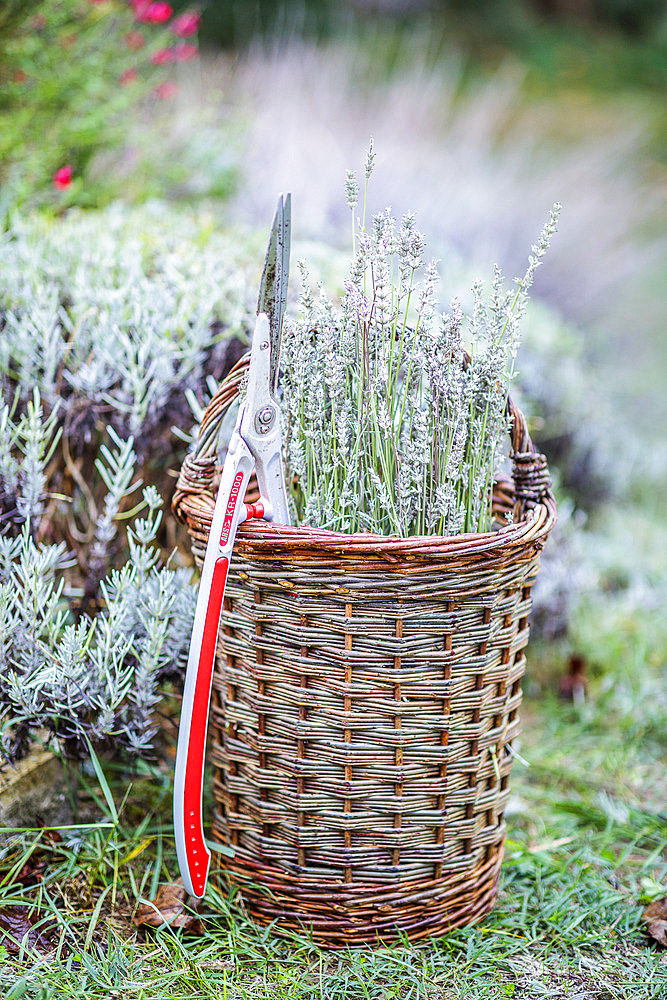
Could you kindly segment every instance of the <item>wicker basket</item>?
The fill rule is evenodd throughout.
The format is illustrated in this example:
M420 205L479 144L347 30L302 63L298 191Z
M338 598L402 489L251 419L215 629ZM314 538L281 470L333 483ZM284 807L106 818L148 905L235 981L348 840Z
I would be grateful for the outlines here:
M535 453L521 413L511 402L513 481L498 485L494 504L504 526L485 534L400 538L278 526L255 520L241 526L234 551L219 638L211 721L214 774L214 838L235 850L225 866L229 879L240 886L249 913L261 923L276 921L275 931L312 929L314 939L330 947L390 940L401 934L416 940L480 920L495 904L505 829L503 817L516 736L533 584L541 550L557 516L544 456ZM174 512L190 531L196 560L201 564L209 530L218 475L214 430L236 393L246 362L242 360L224 381L202 420L199 451L185 460L173 502ZM502 515L513 508L514 520L508 525Z

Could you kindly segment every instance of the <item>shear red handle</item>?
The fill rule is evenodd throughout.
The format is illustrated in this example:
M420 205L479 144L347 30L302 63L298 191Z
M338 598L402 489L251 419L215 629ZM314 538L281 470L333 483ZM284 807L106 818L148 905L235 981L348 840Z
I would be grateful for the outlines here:
M174 831L179 864L184 886L191 895L201 897L205 891L211 855L204 838L202 800L204 766L209 709L218 633L231 554L238 525L249 516L258 516L261 505L246 506L243 501L248 481L255 464L253 456L240 436L236 434L224 466L205 556L196 608L184 687L174 779Z
M196 679L190 726L190 738L187 751L183 806L186 862L192 884L192 894L201 898L205 890L210 862L210 852L203 837L202 795L204 759L211 687L218 632L229 563L227 558L221 557L216 560L213 572L211 591L204 624L201 649Z
M183 792L184 842L186 860L194 895L201 896L205 890L210 862L210 853L203 835L202 795L204 759L210 697L218 634L229 564L228 558L221 556L215 561L209 600L206 610L190 720L190 734L185 765L186 775ZM264 506L259 503L245 505L245 519L264 517ZM227 514L222 532L228 536L231 529L231 518Z

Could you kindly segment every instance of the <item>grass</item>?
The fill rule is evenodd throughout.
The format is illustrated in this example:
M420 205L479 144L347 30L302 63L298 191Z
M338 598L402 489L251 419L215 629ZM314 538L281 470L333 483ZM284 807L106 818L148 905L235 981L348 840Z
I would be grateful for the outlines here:
M634 631L618 616L598 620L597 648L608 669L591 676L589 697L580 705L562 702L552 693L560 665L557 647L535 649L523 714L524 733L512 780L506 855L498 905L486 922L423 945L324 953L305 936L282 940L247 920L240 900L210 888L201 910L204 932L193 936L168 927L136 929L130 921L139 901L154 896L159 885L177 876L170 820L171 764L137 765L130 776L118 761L78 774L80 830L63 830L59 841L43 831L15 833L0 862L0 911L22 905L36 910L57 947L50 957L24 945L19 954L4 954L0 970L0 994L5 998L175 998L315 998L435 1000L519 997L613 1000L658 1000L667 988L667 965L645 935L640 919L644 904L667 891L667 818L657 810L665 800L664 731L657 719L661 657L667 647L667 631L651 619L637 614ZM35 885L23 885L16 877L31 856L39 874ZM649 659L634 654L638 634L652 647ZM580 625L579 638L585 651L586 630Z

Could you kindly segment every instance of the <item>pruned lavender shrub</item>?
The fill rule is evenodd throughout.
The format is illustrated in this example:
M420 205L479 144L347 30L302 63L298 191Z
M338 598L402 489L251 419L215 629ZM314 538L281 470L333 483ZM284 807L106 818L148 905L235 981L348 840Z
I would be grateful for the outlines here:
M179 540L160 514L161 497L170 495L193 419L192 410L210 394L210 379L218 380L245 347L253 308L244 243L214 233L212 220L153 205L136 211L117 205L98 213L74 213L56 221L42 216L16 217L0 241L0 723L3 754L13 758L23 753L35 728L52 733L69 754L86 754L88 745L149 753L154 733L154 710L161 681L183 670L195 602L186 555L175 557L181 568L163 564Z
M114 205L100 213L71 213L61 220L50 221L42 216L17 217L0 243L0 311L3 333L0 343L0 369L4 384L18 385L21 395L28 394L27 386L38 385L44 405L50 409L58 398L66 401L61 416L86 444L104 424L99 418L110 413L118 433L135 435L140 451L145 447L143 439L170 426L166 408L190 386L198 386L209 371L219 378L224 362L225 342L235 335L247 338L250 301L240 243L214 231L211 218L186 215L156 204L137 211Z
M189 399L203 401L207 377L219 380L247 343L252 306L243 245L214 231L211 218L182 213L154 203L136 211L116 204L99 213L72 213L57 221L40 216L16 217L0 242L0 387L6 400L15 400L16 414L25 416L34 391L38 390L44 414L59 434L52 461L44 466L48 513L43 525L44 541L64 540L76 555L84 608L90 608L99 597L99 580L127 550L124 531L111 530L116 516L133 501L119 481L114 495L94 469L103 449L132 437L137 473L167 494L173 483L168 471L179 467L184 445L172 428L186 430L193 423ZM33 501L26 494L20 502L30 505Z
M519 341L519 328L532 279L555 230L560 205L555 207L531 255L525 274L508 290L497 267L488 299L480 282L473 286L474 309L466 320L456 299L447 315L436 316L437 267L434 261L423 268L424 239L410 214L397 223L388 210L375 216L369 231L363 220L355 235L356 251L340 307L336 309L322 288L314 298L302 265L304 288L298 320L286 323L283 354L283 394L286 423L286 463L297 523L350 532L361 530L390 535L453 534L491 529L491 496L496 467L509 433L506 403ZM357 202L356 178L349 172L345 189L354 216ZM366 167L366 190L373 163L372 145Z
M159 698L158 685L163 679L175 676L185 664L194 609L195 594L188 569L162 567L156 539L161 519L162 498L153 486L145 488L136 513L127 531L128 560L99 581L102 607L96 616L74 614L78 590L72 581L76 560L63 541L47 545L39 540L43 534L46 469L58 440L53 416L45 418L37 389L23 416L15 417L16 404L0 406L2 520L0 524L0 750L10 760L24 753L31 733L36 727L53 735L67 754L85 754L87 747L125 749L142 755L150 752L156 729L154 710ZM106 566L105 551L117 528L115 521L122 499L141 485L134 479L136 460L132 439L123 442L110 428L113 447L104 447L96 467L108 492L91 549L99 572Z

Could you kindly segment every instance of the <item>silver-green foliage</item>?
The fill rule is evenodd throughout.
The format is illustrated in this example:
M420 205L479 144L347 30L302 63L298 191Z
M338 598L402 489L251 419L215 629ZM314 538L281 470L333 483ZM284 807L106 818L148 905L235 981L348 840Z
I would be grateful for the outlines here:
M193 419L188 399L203 401L207 379L221 375L230 338L245 338L250 311L244 242L218 234L210 217L181 213L156 204L134 209L116 205L95 213L70 212L60 220L37 215L15 216L0 240L0 711L4 751L16 756L35 726L52 731L72 753L86 752L87 744L122 747L142 753L150 749L158 682L183 667L194 603L189 571L158 565L160 546L167 545L156 486L166 493L173 484L168 468L177 469L185 448L172 429L188 430ZM142 480L153 487L141 493Z
M111 529L132 484L117 483L117 492L107 490L98 466L105 449L132 438L138 474L166 491L172 484L167 469L177 468L184 449L173 428L184 434L193 422L189 400L202 400L208 378L222 375L232 338L246 339L249 311L244 243L216 233L210 217L179 213L156 203L137 210L114 204L102 212L72 212L62 219L17 215L0 239L0 387L5 398L15 400L16 413L27 419L33 394L37 389L48 424L58 431L53 461L44 465L44 479L31 497L22 486L18 503L31 510L44 492L49 494L47 535L50 542L64 538L75 552L88 603L94 600L111 559L124 544L124 534ZM11 462L7 428L0 428L1 462Z
M100 213L73 213L55 222L40 216L16 217L0 241L0 310L3 326L0 342L0 373L5 381L17 386L24 397L37 385L44 403L50 410L59 398L63 401L60 417L69 429L90 439L102 415L110 414L113 425L122 435L147 435L165 420L165 408L175 394L200 385L213 348L235 334L245 336L248 313L247 288L239 243L215 233L210 219L185 215L157 204L136 211L114 204Z
M73 557L63 541L49 545L39 541L42 526L44 469L56 441L53 418L44 418L37 389L25 415L17 419L7 403L0 410L3 461L0 476L4 510L0 531L0 724L2 749L9 758L20 753L30 731L37 727L51 732L70 753L84 752L87 745L124 747L135 753L148 753L155 730L154 712L160 679L175 673L185 664L195 597L188 570L160 566L156 537L160 524L162 499L153 487L145 488L140 506L146 516L134 518L127 532L129 559L100 582L101 609L96 616L76 613L78 591L72 584ZM105 448L97 469L108 491L96 541L100 551L114 538L120 499L131 490L136 461L132 440L124 441L112 434L114 448ZM103 552L96 552L104 567Z
M436 316L437 267L433 262L422 271L424 240L408 214L399 225L388 210L375 216L369 232L362 223L356 237L357 249L338 310L320 287L319 297L312 296L303 264L304 288L298 320L285 326L283 357L287 468L298 523L351 532L362 530L391 535L444 534L488 530L491 524L491 494L497 459L509 432L506 401L519 341L519 328L533 276L554 232L559 209L556 205L531 255L526 272L511 289L505 288L501 271L496 267L490 297L486 297L480 281L473 286L474 306L467 322L456 299L448 315ZM354 176L348 173L347 197L354 216L358 196ZM372 151L366 167L366 184L372 168Z

